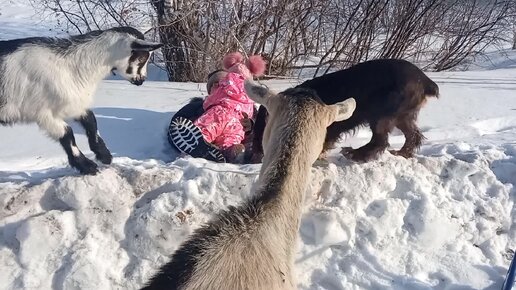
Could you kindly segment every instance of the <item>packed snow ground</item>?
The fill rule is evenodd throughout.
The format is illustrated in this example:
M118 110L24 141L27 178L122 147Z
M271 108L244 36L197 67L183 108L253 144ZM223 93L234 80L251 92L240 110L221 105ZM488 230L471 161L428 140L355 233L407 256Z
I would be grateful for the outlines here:
M441 97L429 101L420 113L419 124L428 138L417 157L408 160L385 153L379 160L363 164L355 164L340 156L338 148L330 153L329 164L315 164L306 199L296 261L296 270L299 289L499 289L516 245L516 91L516 57L514 53L508 56L494 57L475 66L476 71L428 74L440 85ZM96 94L95 109L101 133L115 156L113 166L102 166L98 176L81 176L68 167L66 157L59 144L50 140L34 124L0 128L0 289L138 289L192 231L222 208L239 203L250 194L261 165L215 164L204 160L178 156L166 142L165 131L171 116L192 97L205 95L204 84L152 82L136 87L124 81L104 81ZM31 21L13 10L22 10L21 2L2 0L16 6L0 8L0 24L13 23L0 33L1 38L23 37L47 31L44 26L33 27L39 31L23 28ZM369 140L370 130L364 129L342 141L341 146L361 146ZM92 159L84 132L72 122L79 147ZM267 81L270 87L280 90L296 84L297 80ZM397 130L389 139L393 147L399 148L405 139Z

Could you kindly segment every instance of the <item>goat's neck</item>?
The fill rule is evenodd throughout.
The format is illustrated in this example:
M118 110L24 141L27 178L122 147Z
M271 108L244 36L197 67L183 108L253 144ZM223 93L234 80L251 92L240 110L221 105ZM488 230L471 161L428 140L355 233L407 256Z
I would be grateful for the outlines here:
M260 191L257 198L265 205L270 205L270 210L275 211L273 215L280 216L297 224L299 222L304 195L307 186L312 164L311 160L307 159L307 146L313 146L308 142L303 140L304 138L294 138L291 140L284 140L275 148L274 152L265 156L260 175ZM297 226L291 230L297 231Z
M114 43L105 42L100 39L94 39L92 41L79 45L70 53L65 56L65 60L72 71L74 73L79 84L85 87L91 86L89 87L95 86L110 73L112 66L109 65L112 57L111 52L114 48Z

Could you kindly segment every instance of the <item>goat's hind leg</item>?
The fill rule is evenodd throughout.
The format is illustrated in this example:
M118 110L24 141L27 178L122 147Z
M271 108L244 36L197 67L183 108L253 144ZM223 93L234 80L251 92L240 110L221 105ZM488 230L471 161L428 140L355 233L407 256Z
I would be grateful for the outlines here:
M396 126L401 130L405 137L405 143L399 151L389 151L394 155L402 156L406 158L410 158L414 156L414 152L421 146L424 139L423 135L417 126L415 118L408 117L406 118L402 118L397 120Z
M98 132L97 122L94 114L91 110L87 110L85 115L81 116L77 121L82 125L85 130L88 140L89 146L92 152L95 152L96 158L104 164L111 164L112 160L112 156L110 152L106 146L104 140L100 136Z
M83 174L89 174L93 175L98 172L96 163L86 158L77 146L75 140L72 129L62 120L53 118L49 115L40 119L37 124L43 129L45 129L52 138L59 141L68 156L68 160L70 165L78 170Z

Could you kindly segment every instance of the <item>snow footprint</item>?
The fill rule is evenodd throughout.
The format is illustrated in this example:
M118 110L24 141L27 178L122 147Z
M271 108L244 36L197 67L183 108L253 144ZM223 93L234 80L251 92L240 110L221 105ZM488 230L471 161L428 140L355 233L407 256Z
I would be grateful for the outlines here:
M303 217L300 230L301 236L305 244L322 245L332 245L346 243L349 239L349 229L339 220L337 215L334 211L328 210L312 210Z
M514 130L516 127L516 117L512 116L507 116L505 117L495 118L479 121L472 124L471 123L471 127L475 128L481 136L483 135L506 131L510 130Z
M386 200L375 200L369 204L365 210L366 215L371 216L378 218L382 217L385 213L386 212L387 204Z

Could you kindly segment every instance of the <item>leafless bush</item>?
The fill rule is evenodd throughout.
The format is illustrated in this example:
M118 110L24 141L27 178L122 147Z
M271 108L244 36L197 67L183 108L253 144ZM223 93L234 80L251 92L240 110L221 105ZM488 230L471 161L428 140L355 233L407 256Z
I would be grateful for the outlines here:
M203 81L209 71L219 67L222 56L229 51L240 50L246 53L262 53L269 61L269 73L285 74L287 65L301 53L305 53L309 44L302 40L302 23L306 22L307 12L314 1L230 1L226 0L218 1L209 0L201 1L152 0L156 10L161 39L166 45L163 50L166 57L170 80L184 81L188 80Z
M433 60L433 66L435 70L440 71L449 69L455 67L467 58L475 55L481 52L489 45L495 44L502 39L502 36L507 28L504 21L508 15L508 10L511 5L515 5L513 1L484 1L458 0L456 5L451 6L448 13L446 13L437 26L437 32L443 41Z
M262 54L268 61L267 74L275 76L289 75L301 69L310 70L313 76L323 74L335 69L345 68L362 61L378 58L402 58L414 61L428 69L445 70L454 67L483 50L486 46L500 41L500 31L511 25L509 19L512 0L282 0L43 0L43 5L64 16L68 23L80 32L113 24L141 26L141 23L154 23L154 33L159 35L165 45L162 50L164 63L171 81L204 81L208 72L220 67L220 61L225 53L236 50L249 54Z
M121 26L134 25L141 26L142 23L149 23L153 16L148 0L31 0L33 6L49 13L54 13L58 20L62 19L64 20L60 23L68 33L82 33L114 26Z
M510 40L512 44L512 49L516 49L516 4L513 0L513 5L509 5L507 21L506 22L507 28L508 26L510 30L509 33Z

